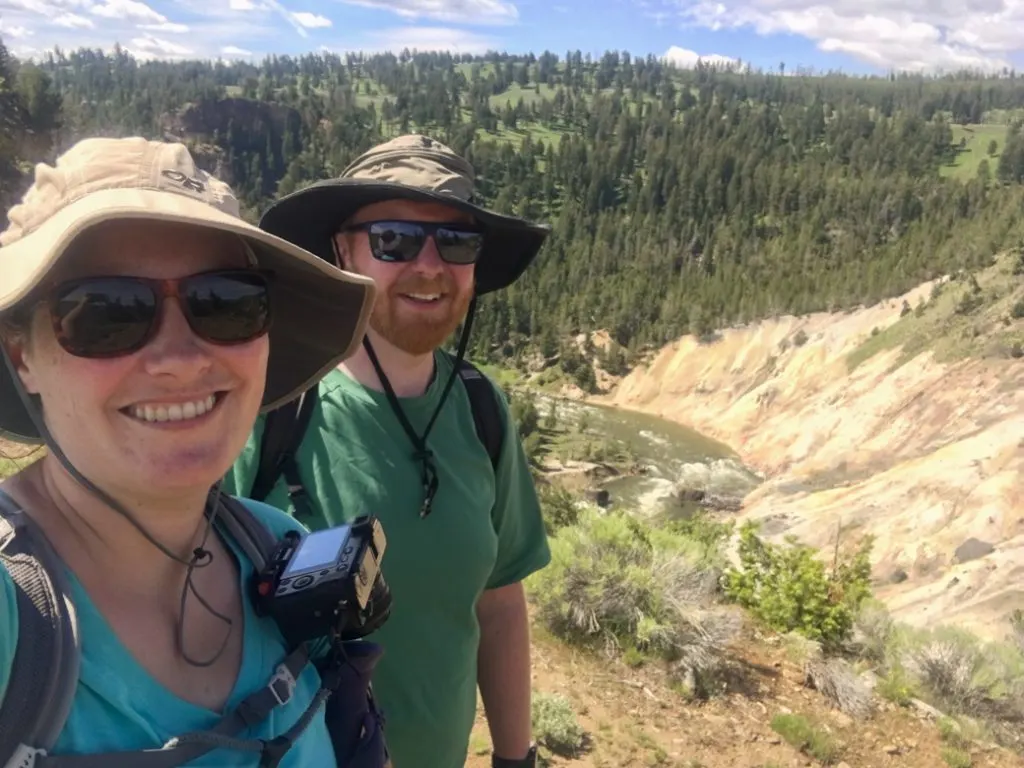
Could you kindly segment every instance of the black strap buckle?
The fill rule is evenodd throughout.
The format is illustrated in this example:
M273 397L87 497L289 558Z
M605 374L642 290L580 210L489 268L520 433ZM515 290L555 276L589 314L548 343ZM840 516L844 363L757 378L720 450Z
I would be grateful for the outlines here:
M259 768L277 768L283 758L293 745L293 740L284 734L268 741L264 741Z

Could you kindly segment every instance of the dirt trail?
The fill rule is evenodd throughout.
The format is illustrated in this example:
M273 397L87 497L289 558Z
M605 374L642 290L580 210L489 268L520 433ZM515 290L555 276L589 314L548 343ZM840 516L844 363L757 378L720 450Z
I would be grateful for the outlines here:
M900 298L854 312L783 318L722 332L720 340L705 345L688 336L661 350L649 363L627 375L609 395L594 400L674 419L732 445L748 463L766 474L766 482L746 499L744 516L764 520L766 533L792 533L814 546L830 547L841 524L848 542L863 532L875 534L879 594L898 619L927 626L939 620L968 625L982 635L1003 637L1007 612L1024 604L1024 387L1024 362L1012 359L970 359L940 364L929 351L899 365L900 349L882 350L851 370L846 357L879 330L899 321L904 297L912 307L930 294L930 283ZM971 538L975 538L969 562L956 562L955 552ZM808 341L795 345L801 330Z

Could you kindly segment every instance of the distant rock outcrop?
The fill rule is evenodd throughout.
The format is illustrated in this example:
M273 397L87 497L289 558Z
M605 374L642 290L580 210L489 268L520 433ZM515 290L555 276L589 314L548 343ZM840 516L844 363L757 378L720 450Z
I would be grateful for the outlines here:
M220 99L201 99L173 113L165 114L161 122L162 131L180 138L210 138L219 135L226 137L233 125L250 133L262 133L269 129L272 135L282 137L287 129L298 130L301 126L301 116L298 111L285 105L255 101L243 98L224 98Z

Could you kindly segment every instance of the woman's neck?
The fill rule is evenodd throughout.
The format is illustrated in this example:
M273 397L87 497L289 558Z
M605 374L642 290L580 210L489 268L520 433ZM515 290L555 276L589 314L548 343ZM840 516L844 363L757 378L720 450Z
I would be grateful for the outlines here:
M27 514L40 526L66 564L84 580L125 587L136 593L150 594L164 599L183 583L187 565L197 547L214 545L204 515L207 492L198 491L191 496L178 496L172 499L160 499L107 490L133 518L135 524L80 484L52 454L48 454L18 477L11 493L23 504ZM148 540L140 528L179 560L174 559Z

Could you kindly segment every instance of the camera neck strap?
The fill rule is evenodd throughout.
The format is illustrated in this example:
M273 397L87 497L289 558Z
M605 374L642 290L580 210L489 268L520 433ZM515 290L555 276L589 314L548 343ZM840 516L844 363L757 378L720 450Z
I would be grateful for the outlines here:
M420 463L424 497L419 514L422 519L430 514L438 486L438 478L432 452L427 445L427 438L437 419L459 372L459 367L464 357L472 324L476 301L475 295L470 303L460 336L455 363L443 389L436 407L422 435L417 434L403 410L395 392L382 368L368 336L364 334L363 345L383 387L386 396L392 409L407 435L414 448L413 459Z

